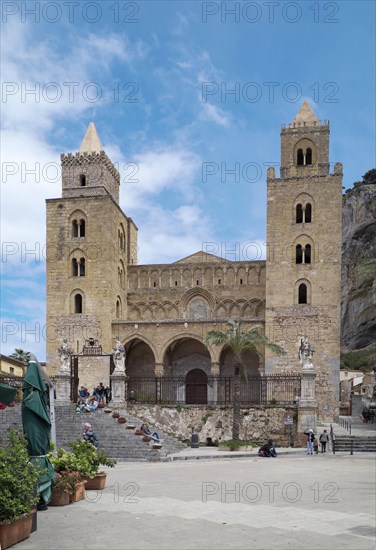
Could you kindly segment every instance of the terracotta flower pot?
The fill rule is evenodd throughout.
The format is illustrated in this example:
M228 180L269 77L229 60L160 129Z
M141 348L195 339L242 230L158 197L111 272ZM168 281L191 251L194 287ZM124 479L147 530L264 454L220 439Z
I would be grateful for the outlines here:
M134 433L135 433L135 435L139 436L144 435L144 434L143 430L137 429L136 429Z
M33 516L35 513L35 509L26 517L22 517L18 519L11 523L6 523L0 522L0 547L4 550L9 547L29 537L31 532Z
M99 472L95 477L91 478L85 477L86 482L85 489L88 490L101 490L105 488L107 474L104 472Z
M158 443L154 443L152 446L153 449L160 449L162 448L162 444Z
M97 408L104 408L105 407L105 403L103 402L101 402L99 403Z
M118 423L119 423L123 424L127 422L126 418L122 416L121 415L118 419Z
M126 428L132 430L136 429L135 428L135 425L131 424L127 424Z
M13 401L14 402L9 403L8 407L15 407L15 402Z
M85 481L82 481L81 483L77 485L75 494L69 495L69 498L70 502L77 502L85 499Z
M142 439L144 442L149 442L153 439L152 438L146 435L144 435Z
M52 488L52 497L49 506L64 506L69 504L70 502L70 498L69 493L65 492L64 492L60 489Z
M114 411L112 414L112 417L115 418L119 418L120 416L119 412Z
M110 409L104 409L104 413L110 413L113 411Z

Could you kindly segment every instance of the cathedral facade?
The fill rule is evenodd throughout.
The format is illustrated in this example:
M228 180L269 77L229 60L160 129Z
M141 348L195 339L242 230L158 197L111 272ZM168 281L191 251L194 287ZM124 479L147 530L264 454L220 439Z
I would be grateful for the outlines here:
M340 335L340 290L342 195L342 165L338 162L331 173L329 159L329 123L320 121L305 101L292 123L281 129L281 154L280 177L276 177L275 168L269 168L267 183L267 256L265 261L232 261L201 251L170 264L137 265L137 226L119 207L120 175L104 151L93 123L89 126L78 153L61 155L62 171L62 198L47 199L47 367L49 374L56 374L60 364L57 350L62 339L66 337L73 353L79 357L78 374L80 382L90 387L101 381L108 384L110 373L110 354L117 336L127 350L126 371L131 380L140 377L185 377L188 383L204 384L208 376L232 376L233 367L231 351L206 347L204 340L208 330L224 330L228 319L243 319L245 326L260 325L269 339L283 347L287 354L280 356L267 354L262 362L251 352L244 357L248 375L255 376L277 373L298 373L301 367L297 356L300 340L306 336L315 349L316 393L319 417L329 419L338 415ZM107 355L87 357L81 352L89 338L95 339Z

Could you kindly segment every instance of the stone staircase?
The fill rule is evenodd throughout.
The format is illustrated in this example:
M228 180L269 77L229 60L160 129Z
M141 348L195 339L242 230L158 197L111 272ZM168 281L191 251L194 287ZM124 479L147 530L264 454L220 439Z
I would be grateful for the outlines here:
M134 430L126 429L127 423L140 427L141 421L134 417L130 417L124 410L122 414L128 419L126 424L121 424L109 414L104 413L102 408L90 413L76 413L73 405L71 406L60 406L55 408L57 446L67 448L66 443L82 437L83 427L84 422L89 422L99 439L99 447L106 450L109 455L120 461L137 461L144 462L165 460L168 454L175 453L187 447L183 444L158 430L158 434L162 440L162 450L152 449L152 443L143 442L142 437L134 435ZM13 428L22 431L21 405L19 404L14 407L0 411L0 439L5 439L8 428Z
M332 423L332 426L335 438L335 443L334 452L347 452L351 453L360 452L376 452L376 438L373 426L364 426L357 418L341 417L342 420L341 424ZM318 423L317 428L318 437L325 428L330 435L330 424ZM348 423L347 426L351 423L352 433L350 436L348 427L344 427L347 425L342 421L346 419ZM331 442L329 448L331 453L333 450Z
M350 452L351 454L357 452L376 452L376 438L372 436L345 436L336 436L334 448L335 452Z

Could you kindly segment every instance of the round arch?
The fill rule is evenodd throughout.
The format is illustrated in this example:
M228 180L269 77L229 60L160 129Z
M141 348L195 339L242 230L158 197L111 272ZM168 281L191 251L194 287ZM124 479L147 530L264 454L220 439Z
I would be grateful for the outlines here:
M123 344L126 349L127 354L126 363L126 372L129 378L150 377L155 377L155 362L156 354L149 342L146 342L144 338L137 335L133 335L123 342Z
M164 346L163 356L164 374L167 376L186 376L189 371L193 369L201 369L208 377L211 373L211 365L212 361L210 351L203 342L201 338L191 334L184 334L171 338Z

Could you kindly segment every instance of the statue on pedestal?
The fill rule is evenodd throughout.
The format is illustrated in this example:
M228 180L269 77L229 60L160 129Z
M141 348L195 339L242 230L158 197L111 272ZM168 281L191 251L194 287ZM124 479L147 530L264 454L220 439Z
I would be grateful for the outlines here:
M298 356L303 369L313 369L312 359L315 352L314 347L310 343L307 337L301 338L299 349Z
M68 339L64 339L62 344L57 350L60 356L61 365L60 368L60 372L69 372L70 374L70 362L72 351L69 347L67 340Z
M112 348L113 361L114 359L115 368L114 373L120 373L125 374L125 365L126 351L118 336L116 336L115 339L115 345L113 349Z

